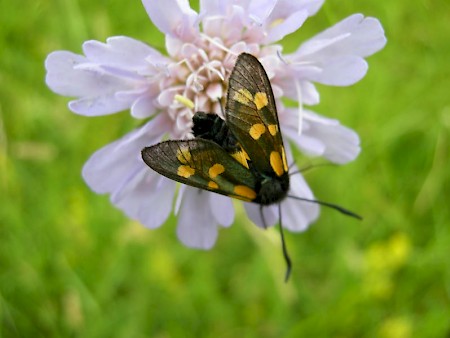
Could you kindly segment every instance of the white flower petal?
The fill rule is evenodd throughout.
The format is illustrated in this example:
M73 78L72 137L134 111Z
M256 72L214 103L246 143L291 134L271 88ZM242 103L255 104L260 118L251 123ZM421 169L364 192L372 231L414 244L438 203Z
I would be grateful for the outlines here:
M292 70L287 74L287 78L291 77L293 81L309 80L329 85L344 86L350 85L360 80L367 72L367 64L363 58L370 55L384 47L386 40L383 30L378 20L371 18L364 18L360 13L347 18L339 23L302 44L296 52L290 55L285 56Z
M170 87L167 89L165 89L160 92L157 98L157 101L160 106L170 106L174 101L175 94L176 96L180 90L176 88Z
M320 101L320 97L319 93L316 88L312 82L308 81L301 80L301 75L297 77L295 72L290 71L286 76L278 75L273 79L273 83L277 84L283 91L283 95L298 102L299 99L295 83L299 80L301 95L301 101L303 104L312 105L318 104Z
M323 155L326 149L325 144L315 137L305 136L304 132L300 135L298 134L298 130L290 127L286 127L282 129L284 135L288 137L292 141L307 155L312 156L319 156Z
M88 159L83 168L83 177L92 190L100 194L109 193L113 193L122 187L130 177L139 173L141 169L146 167L141 158L140 153L143 147L153 144L159 141L164 133L169 129L170 123L165 115L160 114L141 128L134 130L115 142L111 143L97 151Z
M201 12L201 17L203 32L211 38L222 44L226 41L244 41L243 31L250 21L247 13L241 4L234 4L228 1L218 0L220 1L208 0L203 2L202 1ZM207 3L209 5L203 5Z
M355 159L361 150L359 137L356 132L340 124L338 120L327 118L311 111L304 109L303 113L304 121L301 135L298 134L297 126L298 110L294 108L284 108L280 120L282 127L282 132L300 148L306 154L312 156L322 156L335 163L340 164L344 164Z
M312 105L318 104L320 100L320 95L315 86L312 82L308 81L301 81L300 84L302 98L301 99L303 104Z
M308 16L314 15L320 8L325 0L294 0L296 1L288 0L278 0L276 5L272 12L269 20L275 20L279 18L286 18L291 14L300 11L304 11L308 12Z
M358 134L351 129L344 126L339 126L328 130L331 128L322 127L319 134L326 135L325 143L326 141L326 150L323 156L330 160L332 162L339 164L344 164L354 160L359 154L361 149L359 143L359 139Z
M257 24L262 25L267 18L268 18L279 1L280 0L251 0L248 5L248 9L247 10L251 19L253 19Z
M115 98L115 93L111 93L107 95L98 95L94 97L85 97L75 100L69 102L68 106L71 111L77 114L87 116L98 116L111 114L119 112L129 108L131 102L120 101Z
M136 118L142 119L150 117L156 113L157 105L157 96L160 92L158 84L153 83L146 86L141 87L133 90L122 91L115 93L115 98L121 102L127 102L128 104L127 108L130 108L131 115Z
M97 75L93 72L76 69L75 67L89 62L86 57L67 51L57 51L49 54L45 62L45 66L47 71L46 80L47 85L55 92L61 95L70 96L83 96L92 93L103 93L105 92L104 88L99 88L96 79ZM104 79L103 84L109 87L110 85L108 79ZM117 84L113 82L112 87L117 89ZM116 80L115 78L110 80Z
M144 96L142 96L135 100L132 106L131 107L131 115L136 118L146 118L150 117L156 113L156 98L148 95Z
M319 206L313 202L301 201L288 197L281 203L282 219L283 227L291 231L302 231L306 229L310 223L316 220L319 214ZM309 199L314 199L312 192L301 174L299 173L290 176L290 186L289 195Z
M234 209L233 204L231 198L221 195L214 193L210 193L210 198L209 200L211 209L216 221L221 225L227 227L233 223L234 219Z
M215 243L218 232L218 226L214 217L212 210L209 206L208 200L210 197L208 192L195 188L187 187L184 192L179 212L179 216L177 230L178 237L183 244L189 247L204 249L210 249ZM206 206L202 208L201 206Z
M80 98L69 103L69 108L76 113L83 115L92 116L110 114L121 111L129 107L131 103L131 101L121 100L116 97L117 92L129 90L137 83L136 80L129 77L123 78L113 74L106 69L91 63L85 57L69 52L61 51L51 53L47 58L46 63L47 72L46 81L48 86L54 91L59 94L67 96L75 96Z
M170 212L175 191L175 182L169 180L154 172L145 165L141 158L141 149L145 146L153 144L158 141L167 129L167 121L165 115L159 115L141 128L130 133L94 153L83 167L83 177L92 190L98 193L111 193L111 202L126 213L130 217L138 220L149 228L159 227L167 218Z
M307 17L315 13L323 2L323 0L311 1L302 1L280 0L275 1L271 0L264 0L263 2L259 0L250 1L248 8L249 15L251 19L261 26L265 26L262 29L262 36L263 41L258 41L261 43L268 44L281 39L285 36L297 30L303 24Z
M200 0L200 5L201 13L202 17L204 15L210 16L220 14L224 14L226 11L228 4L229 6L229 1L227 0Z
M365 57L369 56L383 48L387 41L382 27L380 23L377 19L370 17L365 17L361 14L354 14L307 41L299 48L297 52L303 54L309 54L308 50L319 42L336 41L330 45L324 45L327 54L331 56L346 55L357 55L361 57ZM342 39L335 39L339 37L345 37Z
M278 205L277 204L266 206L262 208L264 220L261 216L261 206L257 204L253 203L244 203L244 207L250 220L255 224L260 227L264 228L264 226L269 227L275 225L278 220Z
M338 120L327 119L323 117L319 119L310 117L318 115L310 111L305 113L305 119L308 119L310 128L304 132L304 135L320 140L325 146L324 157L333 162L339 164L344 164L353 160L357 157L361 150L359 137L357 133L350 128L340 125Z
M183 197L184 193L184 191L190 187L184 184L181 184L178 191L177 198L175 202L174 209L174 214L177 215L178 215Z
M114 192L111 196L111 202L126 213L128 217L139 220L145 226L149 228L156 228L163 224L167 219L171 211L175 193L176 183L156 173L145 165L139 173L131 177L122 188Z
M349 55L330 59L324 64L320 73L311 74L308 78L312 81L321 83L326 85L343 86L347 86L355 83L365 76L368 68L367 62L363 59L357 56L353 56Z
M135 89L120 91L115 93L115 97L120 100L123 101L127 101L131 102L145 95L149 91L148 87L141 87Z
M197 13L191 9L188 0L166 0L162 1L150 0L142 0L144 6L152 22L157 26L159 30L166 34L180 39L184 41L192 40L195 35L197 27L194 26L197 19Z
M277 0L270 8L270 12L267 19L269 24L277 20L286 18L293 13L303 10L303 5L299 0L294 1L288 0ZM258 0L253 1L258 3Z
M293 153L292 155L291 145L287 142L285 142L284 146L286 155L286 158L287 162L289 168L290 166L294 162Z
M309 126L311 125L310 124L314 122L317 123L330 126L336 126L340 125L340 124L339 120L329 118L319 114L305 108L304 113L304 118L306 122L305 123Z
M283 20L282 22L277 24L273 27L268 30L268 34L264 41L266 44L281 40L285 36L292 33L302 26L302 25L308 16L308 12L303 10L299 11L293 13Z
M170 35L166 35L165 38L165 45L168 55L172 57L176 57L179 53L183 45L183 41L177 38Z
M219 39L223 38L223 30L224 22L223 18L218 15L219 16L211 16L205 17L202 21L202 25L204 33L211 37L215 37L215 39Z
M124 36L118 36L114 37L108 38L106 44L95 40L88 41L83 44L83 50L87 58L92 62L104 65L108 65L130 70L140 70L148 67L148 62L145 60L149 58L155 63L160 62L167 62L167 59L161 55L161 53L140 41Z
M207 87L206 92L211 101L218 101L223 95L223 86L219 83L212 83Z

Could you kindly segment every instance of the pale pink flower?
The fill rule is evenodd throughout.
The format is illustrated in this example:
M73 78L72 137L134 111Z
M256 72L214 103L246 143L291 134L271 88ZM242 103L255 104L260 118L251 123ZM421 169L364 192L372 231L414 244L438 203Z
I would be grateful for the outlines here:
M356 158L360 151L358 134L334 120L328 119L301 107L319 103L319 95L313 83L341 86L351 85L361 79L367 71L367 62L363 59L384 47L386 41L383 30L378 20L356 13L300 45L295 53L283 55L281 45L274 44L287 35L299 29L305 20L319 10L324 0L233 0L200 0L200 14L191 9L187 0L141 0L152 22L166 35L167 56L139 41L123 36L109 38L106 42L88 41L83 44L83 56L67 51L57 51L50 54L46 60L47 84L56 93L77 98L69 103L69 109L80 115L93 116L110 114L129 109L133 118L150 119L146 124L96 152L86 163L83 169L83 178L96 193L109 194L114 205L149 228L155 228L163 224L171 212L175 193L175 183L150 170L142 161L140 154L142 148L161 141L166 134L171 139L191 138L192 116L197 111L214 112L222 117L221 105L226 94L226 82L238 54L245 52L253 54L262 62L271 81L276 99L283 135L293 141L306 155L322 156L335 163L343 164ZM175 210L178 216L178 237L187 246L208 249L214 244L219 226L230 226L235 218L231 199L215 194L183 186L178 195ZM318 217L319 207L314 204L287 199L281 203L284 227L293 231L302 231ZM291 177L291 194L307 198L315 198L300 173ZM263 226L258 205L246 203L245 208L250 218L259 226ZM278 221L277 206L264 208L266 223L271 226ZM284 96L299 101L299 109L286 108L280 99Z

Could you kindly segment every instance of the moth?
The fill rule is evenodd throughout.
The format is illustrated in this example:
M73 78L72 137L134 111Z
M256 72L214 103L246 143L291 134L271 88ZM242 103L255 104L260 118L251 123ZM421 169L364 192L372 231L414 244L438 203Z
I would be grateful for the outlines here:
M334 204L288 195L290 185L288 165L271 84L263 67L256 57L243 52L238 57L229 79L224 121L218 115L198 112L194 115L192 132L196 138L188 140L169 140L142 149L142 158L147 165L158 173L178 182L194 187L260 205L261 217L263 207L280 202L288 197L320 204L328 206L353 217L360 218L359 216ZM280 228L283 253L287 266L285 280L287 281L290 275L292 264L286 248L281 221L281 209L279 206Z

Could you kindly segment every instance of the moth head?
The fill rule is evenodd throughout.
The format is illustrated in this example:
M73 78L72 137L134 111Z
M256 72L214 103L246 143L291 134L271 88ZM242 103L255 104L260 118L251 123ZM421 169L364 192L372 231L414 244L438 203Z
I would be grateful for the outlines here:
M268 205L279 202L285 198L289 189L289 175L284 175L281 177L267 177L262 180L261 185L259 192L259 197L261 205Z

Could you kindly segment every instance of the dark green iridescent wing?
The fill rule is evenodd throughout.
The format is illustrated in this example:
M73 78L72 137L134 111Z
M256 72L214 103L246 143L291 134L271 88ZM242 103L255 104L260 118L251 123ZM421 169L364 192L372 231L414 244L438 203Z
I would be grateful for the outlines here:
M162 175L184 184L214 192L246 201L252 201L257 197L256 188L257 181L253 174L217 144L211 141L202 139L195 139L191 140L185 140L165 141L149 147L142 149L142 157L145 163L151 168Z
M230 76L225 113L227 124L249 156L253 165L258 172L270 176L282 176L287 174L288 169L279 124L273 93L268 77L261 63L252 55L244 53L239 55L234 68Z

